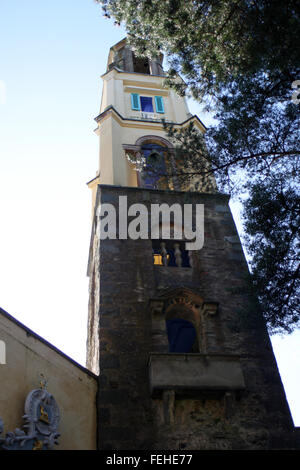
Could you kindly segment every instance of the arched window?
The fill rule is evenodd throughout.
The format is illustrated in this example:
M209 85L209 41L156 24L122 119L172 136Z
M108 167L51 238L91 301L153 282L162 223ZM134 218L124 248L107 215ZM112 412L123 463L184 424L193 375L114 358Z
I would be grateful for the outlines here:
M166 328L169 345L169 352L174 353L184 353L199 352L198 336L196 327L197 321L194 313L188 306L181 304L174 304L168 310L166 316Z
M143 143L141 147L141 152L146 160L146 166L145 170L140 173L139 182L139 186L151 189L159 189L163 185L166 180L166 156L167 148L159 144L152 142L147 143Z
M134 145L130 144L123 144L123 149L128 160L136 166L138 170L137 175L137 186L152 189L175 189L175 182L172 173L173 166L172 163L172 155L174 151L172 144L169 141L162 137L154 135L148 135L138 138ZM144 161L146 162L144 167L141 168ZM140 158L142 154L144 158Z

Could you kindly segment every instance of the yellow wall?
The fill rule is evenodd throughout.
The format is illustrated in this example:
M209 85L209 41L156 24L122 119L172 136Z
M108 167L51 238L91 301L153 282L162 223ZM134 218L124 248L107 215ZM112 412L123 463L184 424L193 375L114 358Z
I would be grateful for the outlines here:
M9 431L13 431L16 427L21 428L23 421L25 399L31 390L39 388L39 383L42 373L48 382L47 389L54 397L59 407L61 417L59 431L61 435L58 439L59 445L55 446L55 450L77 450L82 449L91 450L96 449L96 402L97 382L96 377L84 368L77 365L64 355L56 350L28 329L21 326L8 315L0 310L0 340L4 341L6 346L6 364L0 364L0 416L4 422L4 431L2 438Z
M205 128L197 117L191 115L184 97L179 96L174 90L167 87L163 76L132 72L124 72L113 68L102 76L103 84L102 97L99 115L96 119L98 126L95 131L99 138L99 179L93 181L89 186L92 190L92 214L94 206L96 189L97 184L136 187L138 183L138 174L133 164L129 162L125 154L124 146L136 146L139 138L149 136L157 136L168 140L162 124L162 119L174 123L177 128L187 126L192 120L200 132L205 132ZM131 109L131 93L135 93L153 98L153 105L155 96L162 96L164 104L164 113L145 113ZM198 190L196 186L191 183L190 190ZM137 146L132 152L137 151ZM201 188L206 191L206 188Z
M167 120L174 122L180 123L186 120L190 114L184 98L179 96L172 90L170 90L164 86L164 77L137 73L119 72L115 68L102 76L103 82L103 89L102 100L100 109L100 113L104 112L107 107L112 106L125 118L139 117L141 113L131 109L130 93L138 93L144 96L164 96L165 113L158 116L160 118L164 117Z
M127 186L137 186L137 176L133 166L126 158L122 144L135 145L138 138L148 135L155 135L166 138L166 134L162 126L161 119L181 124L191 116L184 99L164 86L164 77L137 73L119 72L114 68L102 76L103 80L103 87L101 107L96 132L99 137L99 168L100 174L99 183L104 184ZM163 96L165 112L164 114L154 113L154 120L144 120L141 111L135 111L131 109L131 93L137 93L143 96Z

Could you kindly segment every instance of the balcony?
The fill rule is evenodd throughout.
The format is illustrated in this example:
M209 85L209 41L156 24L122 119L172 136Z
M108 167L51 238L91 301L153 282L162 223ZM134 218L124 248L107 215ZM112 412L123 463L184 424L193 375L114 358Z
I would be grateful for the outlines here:
M178 393L191 392L208 392L214 392L219 391L223 392L243 390L245 386L243 374L238 356L231 355L187 354L166 353L168 354L152 353L149 359L149 373L151 396L159 396L163 390L173 390Z

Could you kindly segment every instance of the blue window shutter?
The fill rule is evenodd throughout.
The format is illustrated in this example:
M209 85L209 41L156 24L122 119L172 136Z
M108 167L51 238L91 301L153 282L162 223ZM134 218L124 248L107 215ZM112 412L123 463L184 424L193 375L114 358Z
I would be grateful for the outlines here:
M139 95L135 93L132 93L131 96L131 102L132 110L138 110L139 112L140 108L140 104Z
M160 96L155 96L155 100L156 112L159 113L163 113L165 112L164 107L163 98Z

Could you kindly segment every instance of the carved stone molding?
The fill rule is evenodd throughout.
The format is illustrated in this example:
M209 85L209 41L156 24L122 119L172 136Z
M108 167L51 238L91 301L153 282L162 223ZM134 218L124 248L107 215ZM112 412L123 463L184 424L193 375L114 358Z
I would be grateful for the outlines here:
M207 322L207 318L217 315L218 309L218 302L205 300L196 292L188 288L183 287L181 288L169 289L163 292L159 297L150 299L149 305L152 315L156 316L158 315L168 320L172 318L181 318L190 322L195 327L197 338L197 351L203 353L207 352L207 337L206 332Z
M150 308L153 313L167 313L173 306L180 305L188 308L194 312L200 315L216 315L218 311L218 302L205 300L197 293L187 288L177 288L175 289L167 290L158 297L156 298L150 299L149 304Z
M140 149L143 144L146 143L151 142L156 143L160 145L169 149L169 150L173 150L173 145L166 139L160 136L156 135L146 135L137 139L136 143L135 141L135 146Z

